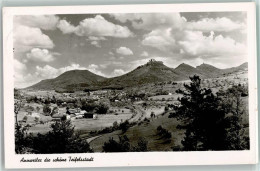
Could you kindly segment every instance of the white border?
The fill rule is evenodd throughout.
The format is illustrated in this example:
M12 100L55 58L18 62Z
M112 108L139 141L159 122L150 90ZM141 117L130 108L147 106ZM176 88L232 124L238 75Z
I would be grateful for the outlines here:
M184 4L167 4L145 5L127 5L83 6L74 6L28 7L3 7L3 61L4 99L4 131L5 137L4 141L5 147L5 168L56 168L79 167L100 167L123 166L151 166L174 165L204 165L237 164L255 164L258 160L258 132L257 127L258 123L257 98L257 72L256 43L256 32L255 3L249 2L244 3L236 3ZM13 114L14 108L14 96L13 61L13 34L12 30L13 26L13 15L58 14L115 13L129 13L174 12L215 12L236 11L243 11L247 12L248 53L249 73L249 111L250 133L250 150L242 151L221 151L189 152L163 152L131 153L101 153L77 154L19 155L15 155L14 144L14 118ZM33 158L37 157L42 158L48 157L50 158L74 156L88 157L94 157L94 162L60 163L20 163L22 156L29 158Z

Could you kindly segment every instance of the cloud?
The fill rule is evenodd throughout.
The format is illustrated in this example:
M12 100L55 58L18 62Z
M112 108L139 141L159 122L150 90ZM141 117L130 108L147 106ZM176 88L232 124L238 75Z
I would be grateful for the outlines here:
M229 33L235 31L240 31L242 34L245 30L246 25L243 21L238 22L226 17L202 18L197 20L189 21L178 13L167 13L145 14L137 14L109 14L114 18L122 23L127 23L131 24L136 29L141 29L149 32L143 35L143 38L141 42L143 46L149 46L158 49L164 53L173 54L182 54L185 58L189 56L197 56L212 57L228 55L244 55L246 52L246 45L235 40L243 41L238 38L232 38L228 36ZM214 33L218 33L218 35L213 35L209 32ZM211 34L208 36L204 35Z
M187 22L186 24L186 28L192 30L202 31L204 32L215 31L224 32L228 32L236 30L244 30L245 28L245 24L232 21L231 19L224 17L220 18L204 18L198 21Z
M59 17L58 17L54 15L16 15L18 16L14 16L14 21L15 25L22 25L30 27L39 28L45 30L55 30L56 28L56 26L59 21Z
M21 26L16 26L14 29L14 46L15 50L21 52L25 52L32 49L37 47L40 48L50 49L54 47L54 43L53 42L47 35L43 34L41 30L39 28L35 28L19 25Z
M181 13L154 13L144 14L146 13L136 14L138 13L130 14L117 13L113 14L109 14L113 17L123 23L130 21L132 22L132 26L136 29L140 29L149 30L170 28L175 29L182 29L182 28L186 21L186 19L179 14Z
M142 45L153 47L162 51L166 53L174 54L178 53L183 55L183 57L194 56L206 58L219 56L226 57L226 55L243 55L247 52L247 48L245 44L236 41L230 37L226 36L225 37L221 34L216 35L212 30L208 37L201 31L185 30L174 32L170 29L166 30L157 29L159 30L154 30L147 34L143 36Z
M18 86L20 82L23 81L23 75L27 69L26 65L16 59L14 59L14 66L13 64L14 68L14 83L16 88L17 86L17 84Z
M92 41L91 44L92 45L96 47L101 48L101 47L98 41Z
M100 36L101 37L94 36L90 36L85 40L92 42L90 44L96 47L101 48L100 42L108 39L104 38L106 37Z
M26 70L27 69L26 65L15 59L14 60L14 68L15 72L22 72Z
M181 48L186 54L194 56L203 56L207 57L207 56L211 57L222 56L227 58L227 55L239 55L244 54L247 52L246 47L244 44L236 42L236 41L228 37L224 37L221 35L215 36L213 31L208 37L203 35L204 34L200 31L185 31L185 33L182 41L181 39L178 43L181 47Z
M36 70L35 74L38 78L45 79L49 79L57 77L58 75L66 71L68 69L64 68L57 69L49 65L46 65L42 67L38 66L36 66Z
M102 36L98 37L94 36L89 36L87 40L95 41L106 40L108 40L106 38Z
M50 62L55 60L55 57L53 56L57 55L61 55L58 53L53 53L48 51L50 50L44 49L34 48L32 49L31 49L30 53L27 53L26 55L28 60L31 60L45 62Z
M72 25L68 22L65 20L60 20L58 24L57 23L57 28L59 28L62 32L64 34L69 34L75 32L77 28L76 27Z
M110 51L109 54L110 55L114 55L114 53Z
M169 29L163 30L160 29L154 30L149 33L145 35L144 36L143 41L142 39L142 44L146 46L150 46L158 49L163 51L167 51L170 47L170 50L174 45L175 47L175 40L171 32L172 31L169 27Z
M86 69L93 73L101 76L105 76L105 74L104 74L99 70L99 66L95 64L90 64L92 65L89 65Z
M230 32L236 30L243 30L245 29L245 25L244 23L232 21L231 19L226 17L216 18L203 18L197 21L187 21L187 19L186 18L181 16L180 13L165 13L143 14L138 14L134 13L132 14L116 13L114 14L109 14L113 17L123 23L130 21L135 29L151 30L160 29L165 29L170 28L173 30L194 30L206 32L211 31L215 31Z
M121 47L117 49L116 48L116 52L119 54L124 55L133 55L133 54L132 50L126 47Z
M126 73L123 69L114 69L113 74L112 72L112 76L117 77L115 76L120 76Z
M42 80L47 79L51 79L56 77L60 75L65 72L72 70L89 70L89 71L98 75L105 76L99 69L99 66L95 64L90 64L89 66L85 67L83 67L78 64L71 64L71 65L59 68L55 68L49 65L42 66L42 67L37 65L35 68L35 72L32 74L23 74L26 76L24 76L21 74L19 74L21 70L24 70L25 65L16 60L15 61L15 66L19 68L15 74L15 86L21 88L27 87L36 83Z
M24 88L34 84L42 80L46 79L50 79L54 78L67 71L74 70L84 70L88 68L84 67L83 67L78 64L71 64L71 65L59 68L55 68L49 65L46 65L42 67L37 65L35 68L35 72L32 73L34 74L28 73L30 74L23 74L15 73L15 86L19 88Z
M78 26L74 26L69 23L65 20L61 20L58 26L59 29L65 34L74 33L79 36L95 36L97 37L102 36L106 36L123 38L132 37L133 33L125 26L120 26L108 21L103 17L101 15L97 15L93 18L87 18L81 21Z
M104 69L105 67L106 69L109 65L110 67L113 66L121 66L122 64L122 62L116 61L109 61L107 62L99 65L99 66Z
M146 56L148 56L148 52L145 51L144 50L140 56L148 57Z

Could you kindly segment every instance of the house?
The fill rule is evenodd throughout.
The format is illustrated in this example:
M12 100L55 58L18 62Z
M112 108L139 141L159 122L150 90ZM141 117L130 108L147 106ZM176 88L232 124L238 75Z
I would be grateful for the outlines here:
M39 113L33 113L32 112L31 117L33 117L36 118L34 117L40 118L40 117Z
M85 113L84 116L84 118L93 118L94 116L94 114L92 113Z
M93 119L98 119L98 115L96 114L94 114L93 117Z
M54 114L52 117L52 121L62 121L60 120L64 117L66 117L67 120L69 118L67 116L69 115L64 114L56 113L58 114Z
M81 119L85 116L83 115L78 115L74 118L79 119Z
M68 114L75 114L80 112L80 109L78 108L76 109L68 109Z
M82 110L74 114L77 116L78 115L83 115L87 112L84 110Z

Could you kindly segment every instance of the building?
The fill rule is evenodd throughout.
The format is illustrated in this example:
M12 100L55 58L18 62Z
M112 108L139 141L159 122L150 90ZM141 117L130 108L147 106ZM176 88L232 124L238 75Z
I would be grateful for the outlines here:
M84 116L84 118L92 118L93 119L94 118L94 114L92 113L85 113Z
M67 116L69 115L64 114L56 113L58 114L54 114L52 117L52 121L62 121L60 120L64 117L66 117L67 120L69 118Z
M80 112L80 109L78 108L76 109L68 109L68 114L75 114Z

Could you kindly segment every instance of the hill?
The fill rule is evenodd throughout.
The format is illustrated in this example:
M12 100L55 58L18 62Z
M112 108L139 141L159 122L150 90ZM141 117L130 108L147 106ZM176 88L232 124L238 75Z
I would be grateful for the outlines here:
M97 83L106 79L106 78L95 74L87 70L70 70L72 71L68 71L53 79L51 79L43 80L36 84L27 88L28 89L48 90L59 90L57 91L81 89L82 87L86 87L91 86Z
M180 74L173 69L166 66L161 62L160 61L150 60L149 62L144 65L142 65L138 67L132 71L126 74L117 77L111 78L108 79L100 83L104 86L107 87L129 87L138 85L143 84L158 82L161 82L169 80L180 80L184 79Z
M205 74L209 77L213 77L220 76L222 73L223 75L223 70L217 68L211 65L203 63L203 64L200 65L196 67L196 69Z
M69 90L80 90L87 89L91 90L104 89L122 89L126 87L132 87L140 85L158 82L173 81L177 81L188 80L190 76L194 75L198 75L202 78L211 78L223 76L224 74L228 74L236 72L243 70L247 70L248 64L244 63L238 67L234 67L226 69L220 69L208 64L202 64L196 67L196 68L191 66L184 63L175 68L171 68L164 65L163 62L151 59L145 64L138 67L132 71L123 75L116 77L111 78L107 78L94 74L87 70L76 70L68 71L53 79L44 80L26 89L60 90L58 91Z
M229 74L234 73L239 71L243 71L248 69L248 62L246 62L242 64L237 67L227 68L228 69L223 69L224 74Z

